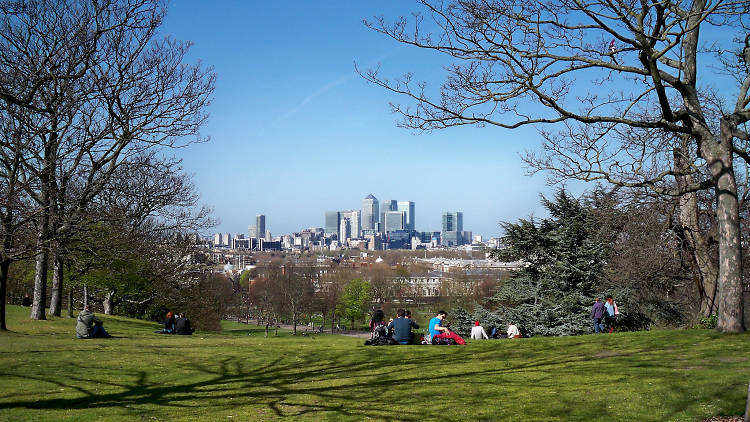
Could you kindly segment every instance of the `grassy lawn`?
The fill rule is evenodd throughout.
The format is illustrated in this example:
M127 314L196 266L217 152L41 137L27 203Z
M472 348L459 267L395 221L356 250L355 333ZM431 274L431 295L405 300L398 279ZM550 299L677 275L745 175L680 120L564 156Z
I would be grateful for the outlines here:
M75 340L75 320L64 318L41 321L28 321L29 308L8 306L8 333L0 333L0 421L80 421L97 420L138 421L373 420L417 421L421 420L668 421L695 421L717 415L742 415L750 374L749 335L722 335L703 330L671 330L562 338L539 338L469 342L467 346L410 346L366 347L360 339L327 335L296 337L284 332L275 338L264 338L262 328L227 322L224 333L197 333L193 337L154 334L158 324L100 315L113 339Z

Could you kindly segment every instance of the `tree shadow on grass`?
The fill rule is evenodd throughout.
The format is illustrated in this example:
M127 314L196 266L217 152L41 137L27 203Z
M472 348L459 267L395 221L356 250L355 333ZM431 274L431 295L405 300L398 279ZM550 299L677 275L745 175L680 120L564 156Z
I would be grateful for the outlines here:
M168 409L194 410L206 416L219 412L248 412L262 407L278 418L336 418L416 421L426 419L450 418L453 406L486 401L493 412L503 410L502 397L479 392L493 389L488 383L497 383L496 391L510 393L528 391L534 394L547 394L563 387L560 380L576 380L589 371L608 371L615 374L627 374L629 369L635 369L640 374L657 373L665 370L658 359L649 357L650 350L630 350L626 353L599 356L506 350L489 347L478 349L454 347L396 347L387 348L307 349L280 348L273 358L263 361L240 351L212 362L185 356L175 359L175 364L189 369L189 381L158 373L158 367L147 370L109 368L99 369L108 376L95 380L83 375L90 369L76 362L60 362L51 375L25 375L37 381L76 391L80 397L36 399L17 394L2 397L0 403L5 409L70 410L128 408L126 412L150 414L168 413ZM605 400L588 401L567 393L543 406L524 407L525 416L533 420L559 420L606 416L618 419ZM673 393L681 399L670 401L653 416L673 420L691 404L689 386L675 385ZM587 382L591 390L606 393L616 380L599 377ZM451 362L471 360L478 364L452 369ZM7 367L1 377L20 376ZM486 416L469 416L469 419L493 419L492 413ZM585 401L589 409L580 409ZM730 396L717 398L729 401Z

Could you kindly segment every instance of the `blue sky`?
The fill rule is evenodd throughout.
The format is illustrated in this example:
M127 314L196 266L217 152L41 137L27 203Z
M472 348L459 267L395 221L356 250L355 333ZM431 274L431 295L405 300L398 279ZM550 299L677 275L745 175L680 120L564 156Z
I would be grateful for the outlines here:
M443 74L444 57L403 46L366 28L360 20L382 14L390 18L409 14L414 3L397 1L359 2L263 2L229 1L213 2L174 0L162 31L176 38L193 42L192 59L214 66L218 77L210 120L201 132L212 141L176 151L195 181L204 203L214 208L214 214L222 223L212 231L246 233L256 214L265 214L267 228L276 236L309 227L323 227L325 210L361 209L361 200L371 192L379 199L410 200L416 202L416 228L423 231L440 230L443 211L463 211L465 229L487 237L500 235L498 222L544 214L539 204L539 193L550 193L542 175L525 176L518 154L539 144L537 133L532 128L510 131L494 128L465 127L419 134L394 126L398 116L391 114L388 102L404 101L396 96L363 80L354 72L354 62L363 67L380 64L382 74L394 76L412 70L416 78L438 85Z

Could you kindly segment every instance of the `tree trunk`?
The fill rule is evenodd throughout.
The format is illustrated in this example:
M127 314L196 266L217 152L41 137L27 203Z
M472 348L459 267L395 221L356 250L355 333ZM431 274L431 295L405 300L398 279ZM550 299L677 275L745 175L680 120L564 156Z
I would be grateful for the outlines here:
M88 295L88 289L86 284L84 284L83 287L83 309L86 309L88 306L89 305L88 300L89 296Z
M733 158L730 129L728 124L722 118L721 127L721 135L722 141L714 146L712 156L706 156L715 183L717 200L717 217L719 232L719 263L718 286L718 320L716 330L722 332L741 332L745 331L743 316L742 270L739 211L736 182L732 159Z
M114 304L112 298L114 294L111 290L108 290L105 295L105 297L102 303L105 315L112 315Z
M52 256L53 262L53 270L52 293L49 311L49 315L60 317L61 315L63 288L63 258L58 251L55 251Z
M7 330L6 321L6 304L7 284L9 269L11 262L9 259L5 259L0 262L0 329L0 330L5 331Z
M693 192L680 197L680 221L684 238L686 251L690 257L690 265L699 295L699 311L702 316L709 316L716 311L716 302L718 269L717 264L711 255L710 247L705 235L700 229L698 222L698 215L697 194Z
M717 263L712 255L706 234L701 229L699 223L699 210L697 192L689 192L679 197L679 220L680 228L679 233L682 240L682 248L689 256L691 269L698 293L700 315L708 317L716 311L715 300L716 300L718 271ZM689 145L691 138L684 135L678 148L673 151L674 161L676 169L687 172L694 161L691 156ZM677 176L676 178L679 188L684 189L695 182L693 176L689 174L684 176Z
M46 296L48 262L48 252L46 242L46 233L42 234L46 229L40 230L38 249L36 256L36 260L34 286L34 294L30 318L33 320L45 320Z

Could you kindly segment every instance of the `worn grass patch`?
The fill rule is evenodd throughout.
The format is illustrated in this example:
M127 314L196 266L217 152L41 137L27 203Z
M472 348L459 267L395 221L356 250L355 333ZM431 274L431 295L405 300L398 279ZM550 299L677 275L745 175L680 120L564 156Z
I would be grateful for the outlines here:
M365 347L360 339L328 335L263 337L262 328L225 322L223 333L196 333L195 337L156 335L157 324L117 317L101 316L114 339L78 340L74 338L75 320L60 317L45 321L28 321L29 308L8 306L8 332L0 334L0 421L79 421L84 420L143 421L369 420L417 421L424 420L526 420L694 421L720 415L742 415L750 372L748 334L725 335L703 330L672 330L592 336L471 342L466 346L413 346Z

